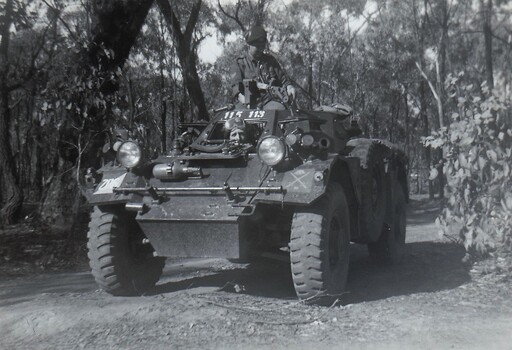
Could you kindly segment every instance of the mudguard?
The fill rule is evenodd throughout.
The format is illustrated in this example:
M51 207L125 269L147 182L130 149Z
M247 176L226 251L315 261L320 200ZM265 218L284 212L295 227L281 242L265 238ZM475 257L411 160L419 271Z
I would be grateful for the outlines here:
M406 155L404 151L399 148L394 144L386 140L376 139L355 138L348 141L346 146L355 150L359 149L363 150L367 150L370 144L376 144L380 146L384 153L383 155L386 157L391 157L400 162L405 166L409 163ZM361 163L361 167L366 168L366 161L367 159L366 154L357 154L356 156L360 159Z
M352 139L347 142L347 146L353 150L349 154L354 157L359 158L361 167L366 168L368 159L367 154L370 144L375 144L379 146L382 155L386 160L386 173L391 172L392 174L392 179L396 179L401 185L406 196L407 203L409 199L409 191L407 178L408 166L408 158L405 152L394 144L386 140L377 139L373 139L355 138L357 139Z
M114 193L113 189L119 187L144 187L144 181L142 177L136 175L131 172L127 172L124 168L108 166L101 169L103 175L101 180L95 188L93 193L88 202L92 205L101 205L120 204L135 200L134 197L140 197L139 195L132 193Z
M286 192L284 195L280 194L269 194L261 193L256 196L255 200L264 203L278 202L283 204L302 205L309 205L324 194L328 183L332 180L342 183L343 179L332 179L332 169L336 164L341 163L345 164L348 168L348 173L345 178L353 178L357 177L359 163L356 159L352 159L342 156L336 156L326 160L315 160L301 165L289 171L277 176L275 183L282 185ZM352 189L357 193L357 188ZM356 182L352 181L350 186Z

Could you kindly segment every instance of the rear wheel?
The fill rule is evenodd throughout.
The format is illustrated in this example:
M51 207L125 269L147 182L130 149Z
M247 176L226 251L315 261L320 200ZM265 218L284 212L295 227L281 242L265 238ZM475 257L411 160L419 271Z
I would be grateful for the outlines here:
M324 197L310 207L297 211L294 215L292 221L290 248L290 254L292 277L296 293L299 298L309 300L330 299L340 295L345 287L348 273L350 240L350 227L347 201L342 186L336 183L332 183L327 188Z
M139 295L154 286L160 277L165 262L164 258L153 257L153 249L150 244L142 245L143 234L133 216L113 211L108 211L95 207L89 224L88 241L88 257L93 276L101 288L112 295Z
M385 175L383 157L381 148L376 143L368 143L357 147L349 155L360 158L361 162L360 180L361 196L361 206L359 212L359 224L360 230L364 238L363 241L370 242L375 242L379 237L383 228L386 209Z
M367 168L361 170L361 176L362 184L361 188L362 196L362 203L360 225L361 230L367 234L370 239L376 240L379 236L383 226L385 214L385 205L386 201L384 187L384 168L382 160L377 151L377 148L371 144L367 157Z
M396 263L400 262L403 257L405 249L406 227L406 200L403 188L397 181L394 186L394 198L393 202L391 223L384 226L382 233L378 241L368 245L369 254L372 259L377 262Z

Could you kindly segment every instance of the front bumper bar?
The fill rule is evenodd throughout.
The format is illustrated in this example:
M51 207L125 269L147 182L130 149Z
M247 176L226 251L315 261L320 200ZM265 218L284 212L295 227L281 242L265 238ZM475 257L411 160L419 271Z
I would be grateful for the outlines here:
M213 193L224 192L229 196L235 193L245 193L249 192L256 193L286 193L286 189L281 186L266 187L244 186L231 187L226 184L224 186L208 187L117 187L113 189L113 193L121 193L126 194L131 193L144 194L148 194L154 197L159 195L171 193L183 193L206 192Z

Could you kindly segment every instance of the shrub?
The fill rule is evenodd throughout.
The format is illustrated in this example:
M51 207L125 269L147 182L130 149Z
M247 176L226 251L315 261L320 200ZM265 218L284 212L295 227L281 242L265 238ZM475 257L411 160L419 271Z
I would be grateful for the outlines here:
M497 93L489 90L484 82L478 90L463 82L463 74L456 77L450 76L447 81L447 91L451 91L449 102L453 108L450 124L423 141L426 146L443 149L444 161L443 169L447 179L445 188L446 200L445 206L437 221L441 228L441 233L448 237L462 242L469 253L473 255L484 256L492 252L512 252L512 181L511 177L512 157L512 132L509 121L511 102ZM438 174L434 168L431 173L432 179Z

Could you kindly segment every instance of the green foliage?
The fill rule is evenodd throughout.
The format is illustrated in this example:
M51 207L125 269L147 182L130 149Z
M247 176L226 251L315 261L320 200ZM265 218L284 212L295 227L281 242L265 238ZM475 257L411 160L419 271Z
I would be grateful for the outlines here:
M481 17L474 12L473 2L413 1L384 1L372 2L353 0L341 2L332 0L283 2L266 0L242 0L223 4L230 15L236 15L237 3L242 4L238 16L242 24L248 27L255 21L255 14L260 8L264 10L260 17L268 31L271 50L297 85L300 106L345 102L351 105L359 118L366 135L387 139L404 146L411 160L410 168L421 177L431 162L418 139L428 134L439 118L436 101L427 82L428 78L441 97L446 117L451 120L448 127L427 140L427 145L445 150L445 171L449 176L446 190L449 202L441 223L446 226L454 222L462 226L460 234L468 249L484 252L510 244L510 230L506 225L512 206L510 183L510 136L503 119L511 103L502 99L505 93L491 92L479 86L484 76L484 38L481 34ZM108 125L130 126L150 142L151 151L169 146L176 121L189 121L191 108L184 84L173 38L158 6L152 9L126 63L120 70L105 72L101 70L79 71L77 59L91 39L93 23L90 4L59 0L48 2L14 1L15 9L8 58L8 82L12 121L10 132L14 163L19 172L19 182L24 191L35 192L28 198L38 201L50 181L66 170L90 165L107 139ZM194 47L209 35L216 35L225 52L212 64L198 62L198 71L208 108L219 107L228 102L231 66L245 48L240 25L220 11L215 1L203 3L200 21L194 32ZM493 52L495 91L509 91L512 78L512 49L507 38L510 32L509 10L504 1L494 1ZM442 31L443 5L449 4L445 72L464 70L464 76L450 76L448 87L442 89L442 77L437 77L434 56L426 54L439 52ZM172 3L180 18L189 18L191 3L181 0ZM102 92L107 84L119 87L119 93L106 94ZM67 169L58 169L56 163L64 156ZM99 50L107 58L113 54L107 50ZM6 19L0 5L0 23ZM44 151L45 161L37 156ZM419 74L418 65L426 75Z
M461 240L468 251L482 255L495 251L512 251L512 228L510 224L512 217L512 132L510 125L511 101L496 92L490 92L484 82L478 90L474 85L465 83L463 73L456 76L450 76L447 80L447 91L451 91L451 102L455 111L451 116L451 124L425 140L425 145L442 149L445 157L444 172L448 178L445 189L447 196L446 206L438 220L444 234L451 237L455 227L458 234L455 238ZM432 170L432 177L436 177L436 171Z

